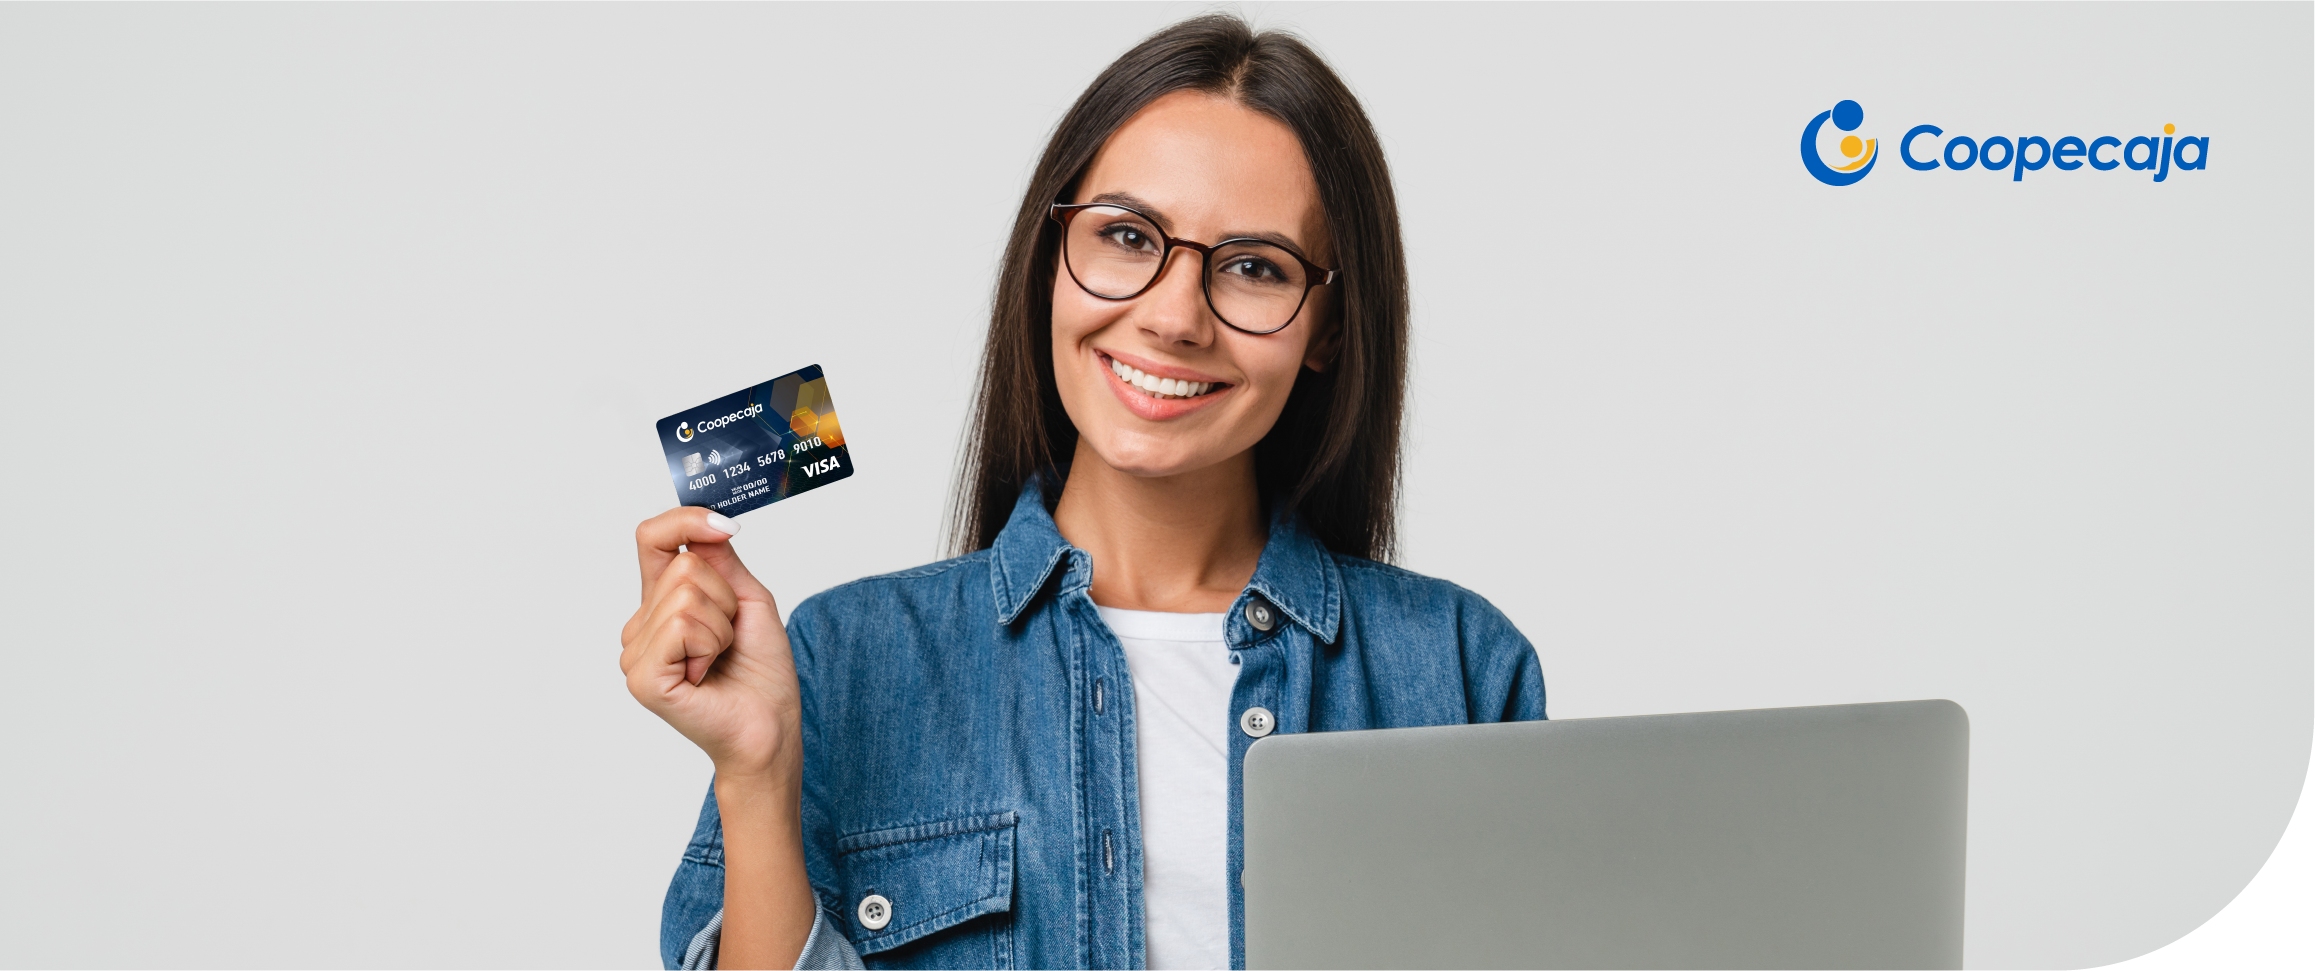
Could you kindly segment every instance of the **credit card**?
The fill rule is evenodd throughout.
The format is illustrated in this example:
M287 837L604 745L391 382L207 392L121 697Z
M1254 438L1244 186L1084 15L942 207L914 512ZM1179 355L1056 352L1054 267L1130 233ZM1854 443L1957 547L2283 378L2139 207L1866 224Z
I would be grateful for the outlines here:
M659 420L658 428L680 505L706 507L727 516L734 516L849 477L854 470L821 367L814 365Z

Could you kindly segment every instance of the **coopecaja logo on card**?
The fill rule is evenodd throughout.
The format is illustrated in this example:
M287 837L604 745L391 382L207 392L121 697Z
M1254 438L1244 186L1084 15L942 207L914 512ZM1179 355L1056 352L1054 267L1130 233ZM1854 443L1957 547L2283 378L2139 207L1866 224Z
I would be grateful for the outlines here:
M2174 173L2205 170L2210 148L2209 136L2178 136L2176 124L2164 123L2160 135L2082 137L2073 135L1978 136L1951 134L1933 123L1910 127L1899 142L1900 161L1912 172L1958 172L1977 170L2022 183L2028 173L2050 168L2060 172L2121 170L2146 173L2153 183L2167 182ZM1819 182L1833 186L1854 185L1873 171L1877 158L1877 139L1847 133L1837 145L1838 159L1829 162L1821 145L1828 120L1837 131L1855 133L1863 126L1865 111L1858 101L1844 100L1817 115L1804 127L1800 148L1805 170Z

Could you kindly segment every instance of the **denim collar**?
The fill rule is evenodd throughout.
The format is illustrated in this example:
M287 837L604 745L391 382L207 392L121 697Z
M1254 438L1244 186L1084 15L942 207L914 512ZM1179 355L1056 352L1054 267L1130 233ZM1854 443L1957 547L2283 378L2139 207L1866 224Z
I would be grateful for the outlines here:
M1322 642L1333 643L1339 625L1342 593L1341 577L1330 551L1303 529L1292 512L1281 508L1274 513L1265 546L1248 586ZM1006 524L992 546L992 586L998 624L1010 625L1028 608L1063 560L1076 551L1060 534L1045 504L1046 477L1038 476L1024 488Z

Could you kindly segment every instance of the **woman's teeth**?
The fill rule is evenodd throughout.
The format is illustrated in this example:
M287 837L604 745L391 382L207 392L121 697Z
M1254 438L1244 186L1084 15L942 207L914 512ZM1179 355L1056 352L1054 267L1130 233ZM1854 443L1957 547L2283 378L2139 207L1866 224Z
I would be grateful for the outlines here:
M1216 385L1211 382L1196 382L1154 377L1112 358L1109 362L1113 371L1121 380L1155 397L1193 397L1207 393Z

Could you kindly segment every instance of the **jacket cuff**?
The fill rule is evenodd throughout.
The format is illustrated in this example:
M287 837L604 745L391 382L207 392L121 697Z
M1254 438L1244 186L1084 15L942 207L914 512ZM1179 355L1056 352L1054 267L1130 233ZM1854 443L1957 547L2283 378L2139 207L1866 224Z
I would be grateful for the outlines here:
M823 909L816 907L814 923L796 964L796 971L864 971L864 965L849 941L830 924ZM694 936L687 948L681 967L685 971L705 971L716 968L723 914L720 909L703 929Z
M864 971L863 962L847 938L828 921L825 909L815 907L815 921L811 932L795 966L796 971Z

